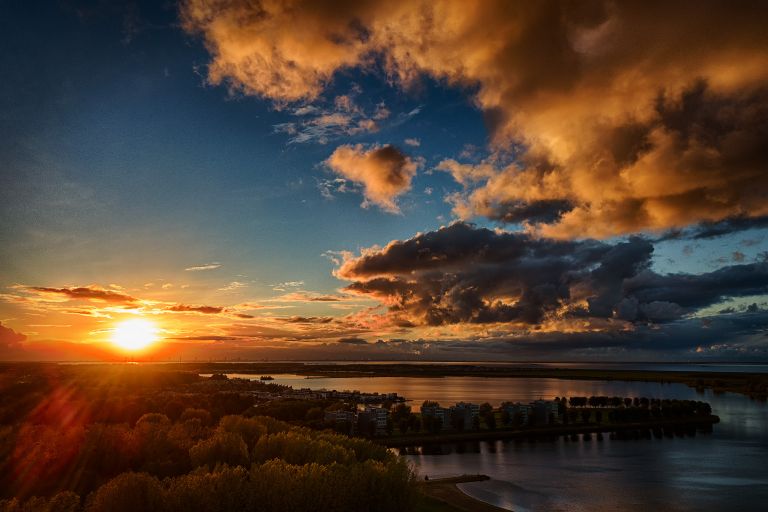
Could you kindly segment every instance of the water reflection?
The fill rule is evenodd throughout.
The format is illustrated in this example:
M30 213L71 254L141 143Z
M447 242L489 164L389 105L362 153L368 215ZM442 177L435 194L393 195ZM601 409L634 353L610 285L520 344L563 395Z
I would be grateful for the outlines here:
M734 394L699 393L683 385L665 385L653 383L590 382L568 381L559 383L520 382L505 391L520 393L519 400L533 399L544 387L561 396L598 394L705 400L711 403L715 413L721 416L721 423L711 428L654 429L602 434L562 436L556 439L539 439L475 443L458 447L447 445L411 448L405 455L421 472L435 477L464 473L484 473L493 476L493 481L461 484L461 488L470 495L501 507L521 511L553 510L598 512L612 510L644 511L653 509L677 511L764 510L768 501L768 471L763 463L768 457L768 409L765 404ZM526 383L533 395L523 396Z
M458 445L416 448L404 455L424 474L436 477L468 473L481 473L491 475L492 481L461 484L462 491L501 507L521 511L686 511L764 511L768 503L768 406L739 395L696 390L682 384L608 381L588 381L549 379L463 377L427 378L412 377L326 378L307 379L298 375L273 375L276 383L316 389L355 389L366 392L395 392L408 398L416 406L426 399L436 400L446 405L460 401L489 402L495 406L506 400L526 402L540 398L598 395L701 400L709 402L721 421L712 431L683 431L657 430L638 432L625 439L609 434L593 435L587 440L578 435L547 440L540 439L491 443L485 442L462 443Z

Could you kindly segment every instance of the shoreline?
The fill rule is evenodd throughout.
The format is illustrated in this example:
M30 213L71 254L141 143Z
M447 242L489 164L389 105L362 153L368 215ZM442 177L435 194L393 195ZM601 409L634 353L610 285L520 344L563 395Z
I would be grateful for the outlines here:
M709 426L719 423L720 419L715 414L708 417L684 418L625 423L624 424L567 426L561 425L528 429L456 432L450 432L435 434L425 434L413 436L403 436L399 438L381 438L372 440L390 448L403 448L415 446L474 441L490 441L512 439L519 439L579 434L585 434L640 430L672 428L684 426L688 427Z
M201 373L234 373L249 374L288 373L310 377L352 378L395 377L441 378L446 377L525 378L552 378L568 380L634 381L641 382L681 383L698 390L711 390L715 392L731 392L748 396L753 399L768 400L768 373L754 372L731 372L683 371L565 368L542 368L495 366L474 363L451 365L429 364L409 364L389 363L370 365L355 363L340 365L317 363L312 364L298 363L179 363L180 368Z
M509 512L509 510L498 507L475 498L462 491L457 484L471 482L486 481L492 479L486 475L466 475L421 481L418 485L422 495L434 502L438 503L442 510L449 512ZM430 510L428 507L436 503L427 503L420 507L424 510Z

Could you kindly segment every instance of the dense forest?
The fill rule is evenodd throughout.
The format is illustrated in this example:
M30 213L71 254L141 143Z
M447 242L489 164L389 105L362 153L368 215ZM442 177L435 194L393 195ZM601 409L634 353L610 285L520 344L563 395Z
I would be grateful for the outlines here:
M179 511L255 510L262 511L371 511L412 510L416 499L415 475L405 462L383 447L365 440L293 425L255 413L252 399L242 393L217 391L216 383L178 372L127 366L81 368L43 365L0 368L0 489L0 511Z

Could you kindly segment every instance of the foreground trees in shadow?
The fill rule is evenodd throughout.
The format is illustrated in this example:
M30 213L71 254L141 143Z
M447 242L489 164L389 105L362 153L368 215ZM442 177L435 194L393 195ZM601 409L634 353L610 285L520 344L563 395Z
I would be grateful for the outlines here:
M204 428L197 416L173 424L165 415L150 414L142 417L134 427L93 424L74 434L51 440L52 432L46 427L24 432L26 447L38 446L31 459L18 452L2 478L3 489L15 489L19 496L0 502L1 512L61 512L216 511L249 510L269 512L318 511L407 511L413 508L415 497L415 478L411 469L404 461L381 446L359 439L292 426L268 417L224 416L216 427ZM52 482L58 491L50 497L35 497L24 499L24 495L50 490ZM54 468L49 467L50 456L59 461ZM56 459L56 449L67 453ZM6 441L16 436L6 431Z

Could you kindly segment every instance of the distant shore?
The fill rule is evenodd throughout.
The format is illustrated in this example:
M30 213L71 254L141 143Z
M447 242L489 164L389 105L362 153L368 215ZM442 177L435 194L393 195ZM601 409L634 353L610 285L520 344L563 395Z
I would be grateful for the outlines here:
M471 363L454 365L385 363L372 365L361 363L353 363L341 365L320 363L307 364L299 362L259 363L179 363L179 367L202 373L221 373L270 374L287 373L315 377L319 376L341 378L368 377L415 377L438 378L452 376L502 378L552 378L574 380L633 381L646 382L681 383L700 390L710 389L716 392L731 392L746 395L759 400L768 400L768 373L752 373L685 371L616 370L594 369L513 367L485 365L481 363Z
M461 476L428 480L419 483L420 489L427 499L416 511L425 511L440 510L448 512L508 512L508 511L472 497L460 490L456 485L461 483L491 480L488 475L462 475Z

